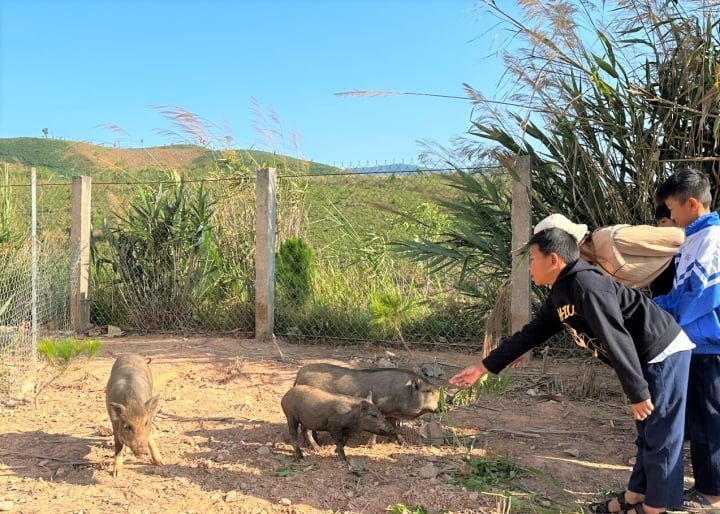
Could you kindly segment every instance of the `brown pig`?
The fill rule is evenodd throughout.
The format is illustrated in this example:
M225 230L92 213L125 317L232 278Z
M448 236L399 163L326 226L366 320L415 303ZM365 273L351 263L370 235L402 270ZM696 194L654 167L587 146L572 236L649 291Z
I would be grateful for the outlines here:
M148 448L154 465L163 465L161 454L152 434L152 423L157 410L159 397L153 394L153 379L148 360L137 354L127 354L118 358L113 365L106 389L106 406L113 428L115 450L112 474L118 477L123 467L122 450L126 444L138 458L147 456Z
M439 388L420 375L408 369L392 368L354 369L326 363L316 363L303 366L298 370L295 385L309 385L331 393L342 394L359 397L366 397L371 393L373 402L393 426L399 426L399 420L410 420L426 413L438 412L440 393ZM374 444L376 438L373 434L370 439L370 445Z
M395 435L395 431L375 405L365 399L344 395L328 393L314 387L303 385L291 387L281 400L281 405L287 419L291 442L293 446L295 459L299 460L304 458L299 446L298 433L300 424L307 431L329 431L336 445L336 452L342 460L346 460L344 449L351 432L366 431L377 434L391 436ZM315 442L309 437L310 444L317 450Z

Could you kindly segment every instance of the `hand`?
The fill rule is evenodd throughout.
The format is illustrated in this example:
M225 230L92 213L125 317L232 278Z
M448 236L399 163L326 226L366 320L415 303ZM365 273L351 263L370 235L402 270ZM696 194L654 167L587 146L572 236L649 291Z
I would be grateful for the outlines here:
M637 403L632 404L631 408L633 419L637 421L642 421L646 419L650 416L654 409L654 405L650 399Z
M489 372L481 362L480 364L468 366L449 379L449 383L458 387L469 388L480 378Z

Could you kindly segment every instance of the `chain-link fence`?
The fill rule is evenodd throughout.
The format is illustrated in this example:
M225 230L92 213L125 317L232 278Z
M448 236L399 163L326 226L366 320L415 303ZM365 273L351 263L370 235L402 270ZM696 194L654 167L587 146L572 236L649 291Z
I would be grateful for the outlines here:
M38 177L35 202L36 208L35 238L32 229L32 192L28 170L16 170L15 175L5 172L5 182L0 189L0 200L2 204L0 252L0 398L7 400L26 399L34 393L38 360L36 352L36 342L43 337L69 334L70 319L71 275L71 262L69 246L69 213L70 183L54 183L50 177ZM20 184L12 184L8 177L20 180ZM24 176L17 175L24 171Z
M411 344L481 344L484 321L471 298L458 293L459 272L445 270L430 272L425 263L415 261L395 251L402 240L435 239L446 230L451 220L439 209L438 202L452 200L454 192L438 174L372 172L364 174L344 174L281 179L292 184L283 188L301 191L296 216L304 221L294 233L279 239L276 263L275 330L277 335L292 339L369 341Z
M174 180L163 179L141 183L94 182L92 186L92 219L93 233L90 322L98 326L114 325L132 331L211 332L230 332L251 337L254 332L254 241L255 181L238 179Z
M480 345L483 336L483 312L476 311L474 300L457 292L458 272L430 271L425 264L395 252L398 241L437 238L450 222L437 203L452 200L453 191L439 174L367 172L281 177L278 182L276 278L275 285L275 334L292 339L385 342L396 344ZM114 325L128 331L209 332L231 333L252 337L255 332L255 178L210 178L196 181L163 173L135 182L93 180L92 184L90 292L90 323L96 327ZM58 184L38 183L38 206L41 240L52 247L52 262L44 263L57 271L42 273L50 281L38 290L55 298L70 298L70 280L57 278L59 271L69 275L70 180ZM3 290L14 291L22 289L18 279L0 276ZM66 329L70 321L54 306L57 329ZM27 202L21 200L15 218L29 217ZM4 267L5 273L22 274L22 267L17 262Z

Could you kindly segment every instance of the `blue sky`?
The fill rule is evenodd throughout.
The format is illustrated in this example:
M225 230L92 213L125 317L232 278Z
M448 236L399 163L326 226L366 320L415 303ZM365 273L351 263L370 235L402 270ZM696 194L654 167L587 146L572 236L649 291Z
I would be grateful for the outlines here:
M255 148L336 165L415 162L422 149L416 141L425 139L444 145L468 129L471 115L470 101L419 96L339 97L334 93L355 90L404 91L463 96L462 82L467 82L492 98L500 83L503 68L490 27L495 23L476 0L178 0L73 1L0 0L0 137L42 137L42 128L48 128L51 137L126 147L155 146L179 142L180 138L161 134L175 127L157 106L179 107L205 119L214 135L232 137L232 148ZM266 138L263 130L278 132L283 137Z

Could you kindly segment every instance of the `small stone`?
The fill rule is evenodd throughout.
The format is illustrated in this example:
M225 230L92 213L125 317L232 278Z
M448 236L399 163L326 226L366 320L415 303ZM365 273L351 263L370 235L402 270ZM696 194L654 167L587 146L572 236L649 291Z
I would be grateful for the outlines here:
M353 457L348 460L349 467L351 472L354 471L367 471L367 466L365 461L363 458Z
M286 498L281 498L280 500L280 504L287 506L288 506L292 505L292 501L290 499Z
M269 454L271 450L266 446L261 446L256 450L259 455L267 455Z
M441 424L435 421L430 421L424 425L421 429L421 433L424 433L424 436L432 440L440 440L444 438L445 434L443 428Z
M121 328L117 326L113 325L108 325L107 332L107 336L110 337L118 337L123 335L123 332Z
M430 479L436 477L438 471L435 465L431 464L426 465L419 468L418 472L421 478Z
M232 502L237 500L238 494L236 490L232 490L227 493L227 494L225 498L225 502Z
M563 453L570 455L576 458L580 457L580 452L578 448L567 448L563 450Z

